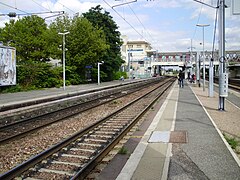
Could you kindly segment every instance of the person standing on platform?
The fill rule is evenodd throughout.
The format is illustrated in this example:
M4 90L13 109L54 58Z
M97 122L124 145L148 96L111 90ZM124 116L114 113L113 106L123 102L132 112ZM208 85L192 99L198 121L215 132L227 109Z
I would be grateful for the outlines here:
M183 88L184 86L183 79L184 81L184 73L182 71L181 69L178 76L179 76L179 84L180 88Z

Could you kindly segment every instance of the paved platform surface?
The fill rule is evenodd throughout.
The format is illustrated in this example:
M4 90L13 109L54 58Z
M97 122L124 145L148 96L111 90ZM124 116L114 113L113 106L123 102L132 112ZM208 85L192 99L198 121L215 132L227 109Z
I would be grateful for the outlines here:
M129 83L133 81L138 81L136 80L126 80L124 81L118 81L104 82L99 84L99 85L95 83L90 84L86 84L71 86L66 86L65 91L62 87L60 88L51 88L40 90L34 90L25 92L9 93L0 94L0 107L4 106L8 106L14 104L33 101L33 100L37 100L59 96L70 94L83 92L87 92L92 90L101 89L115 85L120 85L125 83Z
M212 98L208 97L207 90L205 91L201 88L189 84L184 87L179 89L177 83L154 118L152 122L139 143L120 172L116 179L121 180L149 180L162 179L177 180L200 179L208 179L219 180L223 179L240 180L240 161L225 140L221 132L227 132L240 136L240 108L226 100L225 101L225 111L218 111L218 95L216 92ZM230 98L234 98L237 104L240 100L239 96L232 94ZM105 178L101 175L99 179Z
M131 180L145 180L166 179L173 180L177 179L181 180L196 179L214 179L240 180L240 161L223 138L221 132L225 132L240 137L240 94L235 94L230 91L228 98L234 103L225 100L225 111L218 111L218 95L216 92L212 98L208 97L208 91L190 84L181 89L176 84L161 107L152 118L153 120L145 125L146 131L138 137L132 138L128 142L132 147L130 157L120 158L115 163L123 162L120 169L115 166L116 169L110 169L111 173L116 173L112 176L106 171L101 174L98 179L106 179ZM21 102L46 97L59 95L109 86L124 83L119 80L114 82L102 83L101 85L93 84L67 87L64 92L62 88L56 89L56 88L38 91L33 91L10 94L0 94L0 105L13 104L17 102ZM127 161L126 165L123 161Z

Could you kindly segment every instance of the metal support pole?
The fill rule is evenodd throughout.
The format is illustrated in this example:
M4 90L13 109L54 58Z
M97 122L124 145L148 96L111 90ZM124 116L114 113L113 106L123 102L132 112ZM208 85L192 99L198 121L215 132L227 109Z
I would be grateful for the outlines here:
M203 91L205 91L205 58L204 43L204 27L211 26L208 24L197 24L198 27L202 27L203 29Z
M225 0L220 0L219 9L219 78L221 78L225 72ZM221 91L224 87L224 83L223 85L222 81L219 81L219 110L224 110L224 103L225 97L222 96L222 91Z
M201 79L201 65L200 56L198 62L199 64L198 65L199 69L198 67L199 72L198 77L199 75L198 84L200 88L201 86L201 81L200 83Z
M204 25L203 27L203 91L205 91L205 57L204 44Z
M98 85L100 85L100 67L101 63L98 63Z
M192 46L192 40L191 38L191 42L190 53L190 61L191 67L190 72L190 77L192 74L193 65L192 67L193 62L191 61L193 61L193 57L191 56L193 56L192 51L193 47Z
M208 91L209 89L209 97L213 97L213 58L212 58L209 63L209 86Z
M65 91L65 33L63 36L63 88Z
M69 32L65 32L63 33L59 33L57 34L63 35L63 88L65 91L65 35L68 34L69 34Z
M200 57L199 52L197 52L196 63L196 77L199 88L200 86L200 64L201 66L200 61Z
M104 61L100 62L102 63L98 62L97 66L98 64L98 85L100 85L100 65L104 63Z
M128 49L128 68L129 78L130 80L130 53Z

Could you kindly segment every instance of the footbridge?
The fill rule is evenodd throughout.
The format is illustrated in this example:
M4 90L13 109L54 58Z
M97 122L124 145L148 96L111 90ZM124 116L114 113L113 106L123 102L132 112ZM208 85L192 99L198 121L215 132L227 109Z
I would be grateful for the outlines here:
M203 57L203 53L201 52L194 51L192 52L160 52L158 53L154 52L148 53L149 60L151 65L152 73L158 74L165 69L175 67L184 67L190 70L190 71L195 70L196 65L197 65L201 68L203 64L203 59L205 59L205 64L207 70L209 65L211 59L213 59L214 69L217 75L217 72L218 66L220 62L220 58L218 54L218 51L213 52L205 51L205 58ZM223 59L228 67L229 66L236 64L240 64L240 50L235 50L233 51L226 51L225 53L226 55Z

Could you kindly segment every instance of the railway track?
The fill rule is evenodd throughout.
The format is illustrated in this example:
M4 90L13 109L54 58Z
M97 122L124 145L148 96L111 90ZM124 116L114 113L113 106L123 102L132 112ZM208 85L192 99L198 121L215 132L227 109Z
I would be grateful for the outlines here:
M240 80L238 79L229 79L228 83L228 87L237 91L240 92ZM214 77L214 83L218 84L219 82L219 78L218 77ZM206 79L208 80L209 78L207 75Z
M148 93L138 98L92 125L79 132L46 150L41 153L9 171L1 175L0 179L11 179L16 177L20 177L24 179L28 178L45 179L83 179L97 164L137 122L147 111L158 98L175 82L175 77L164 82L158 87L152 90Z
M44 127L57 122L73 116L77 114L81 113L90 109L107 103L116 99L133 93L139 91L145 87L143 86L140 87L130 88L122 92L117 92L101 96L91 100L84 102L79 103L66 107L63 109L59 109L32 117L10 123L0 126L0 144L3 144L8 142L17 138L19 138ZM156 83L155 81L154 83L151 83L147 85L150 86Z

